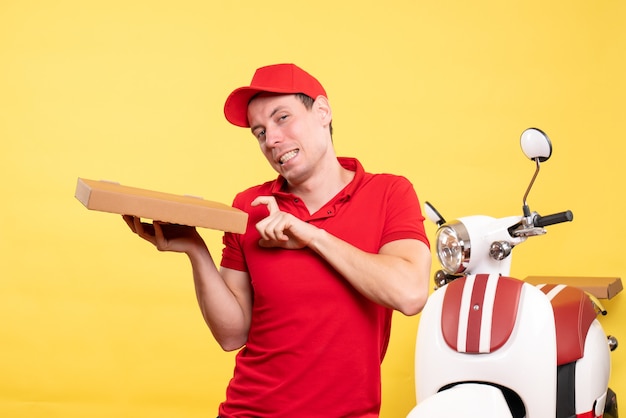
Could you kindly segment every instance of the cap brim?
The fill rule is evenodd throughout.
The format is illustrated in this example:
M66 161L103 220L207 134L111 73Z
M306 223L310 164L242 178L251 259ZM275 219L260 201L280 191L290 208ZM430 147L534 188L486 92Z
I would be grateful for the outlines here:
M295 94L301 93L306 94L302 92L296 92L290 89L253 87L246 86L235 90L227 97L224 107L224 113L227 120L232 124L241 127L250 127L247 116L248 104L253 97L259 93ZM325 95L325 93L321 93L320 94Z
M247 116L247 109L249 101L251 100L253 96L263 91L259 89L248 87L242 87L233 91L226 100L224 107L224 113L227 120L233 125L241 127L250 127Z

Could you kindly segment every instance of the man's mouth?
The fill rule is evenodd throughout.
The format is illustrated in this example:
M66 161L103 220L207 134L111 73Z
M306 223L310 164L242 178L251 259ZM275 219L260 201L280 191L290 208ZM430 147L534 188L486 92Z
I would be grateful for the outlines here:
M300 149L297 149L290 151L281 156L278 162L281 166L293 158L298 154L299 150Z

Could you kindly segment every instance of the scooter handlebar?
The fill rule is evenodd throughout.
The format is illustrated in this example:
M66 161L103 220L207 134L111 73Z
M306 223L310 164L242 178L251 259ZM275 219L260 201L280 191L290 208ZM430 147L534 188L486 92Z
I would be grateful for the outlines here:
M569 222L573 220L573 213L569 210L566 211L545 216L537 215L533 221L534 226L539 227L543 227L560 223Z

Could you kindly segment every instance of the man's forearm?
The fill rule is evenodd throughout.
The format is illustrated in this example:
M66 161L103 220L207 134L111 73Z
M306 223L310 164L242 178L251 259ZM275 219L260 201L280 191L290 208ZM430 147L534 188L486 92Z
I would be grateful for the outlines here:
M379 253L375 254L363 251L321 229L314 239L310 241L309 246L324 258L347 280L360 292L373 301L385 306L399 311L407 315L414 315L421 311L428 295L428 284L431 261L430 251L425 244L417 240L400 240L389 243L382 247Z
M222 274L217 268L208 250L199 250L188 254L191 262L194 282L198 303L203 316L213 335L216 340L225 351L232 351L243 346L247 340L250 321L251 301L248 300L247 292L241 290L241 283L233 283L239 287L230 288Z

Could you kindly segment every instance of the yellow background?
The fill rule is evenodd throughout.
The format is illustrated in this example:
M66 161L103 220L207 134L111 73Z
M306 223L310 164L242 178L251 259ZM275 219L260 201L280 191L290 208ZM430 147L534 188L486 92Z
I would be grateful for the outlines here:
M223 100L232 89L248 82L256 66L293 61L317 76L327 88L334 111L335 142L339 155L357 156L369 171L403 174L413 182L422 200L430 200L448 218L480 213L495 216L519 215L523 194L535 167L519 151L518 136L529 125L544 129L554 142L553 158L544 165L528 203L543 215L571 208L575 222L558 226L514 251L514 275L567 275L626 276L624 249L624 183L626 7L622 1L357 1L323 0L314 2L208 1L164 1L0 0L0 179L2 187L0 241L0 417L213 417L232 371L233 354L221 352L200 317L186 258L179 254L161 254L131 234L119 216L87 211L73 196L77 176L229 202L238 190L274 177L248 131L230 126L222 116ZM413 351L418 318L397 315L384 371L382 417L402 417L414 406ZM610 315L601 320L608 332L626 340L624 294L606 303ZM612 388L626 395L625 347L613 353ZM203 229L202 233L219 260L222 233ZM429 237L434 237L435 226L428 224Z

